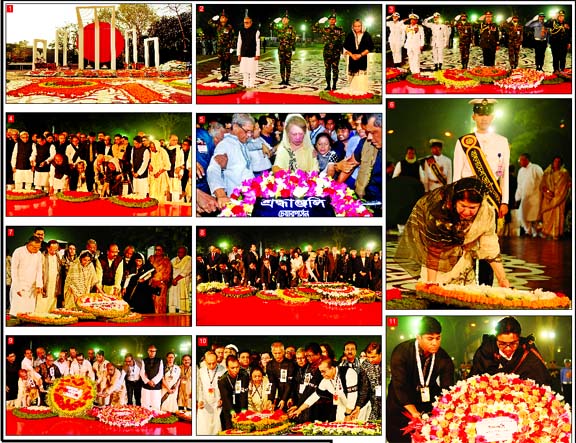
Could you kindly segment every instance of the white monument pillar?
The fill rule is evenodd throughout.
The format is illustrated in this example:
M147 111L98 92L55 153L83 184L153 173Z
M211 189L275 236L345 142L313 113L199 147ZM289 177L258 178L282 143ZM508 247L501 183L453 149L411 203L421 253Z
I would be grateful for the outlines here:
M33 42L33 50L32 65L32 69L33 71L36 67L37 54L36 54L38 43L41 43L44 57L44 63L48 62L47 61L47 40L41 39L34 39Z
M158 37L155 37L151 38L146 38L144 41L145 66L145 67L149 67L149 50L148 52L150 42L153 42L154 46L154 53L155 57L154 59L155 63L155 67L158 68L160 63L159 50L159 39Z
M94 8L94 60L95 66L93 67L97 70L101 69L100 68L100 23L98 19L97 14L96 8Z
M82 21L81 12L81 7L76 8L78 23L78 69L83 70L84 68L84 25Z
M115 11L113 8L112 13L110 27L110 45L111 56L110 65L110 69L114 71L116 70L116 44L115 15Z
M130 62L130 46L129 41L132 37L132 46L133 51L132 58L136 64L137 58L137 44L136 29L135 29L125 31L124 35L125 41L125 63L127 67ZM132 34L133 37L129 36Z
M132 35L133 55L133 61L135 65L136 65L138 61L137 44L137 33L135 28L133 29L132 30Z

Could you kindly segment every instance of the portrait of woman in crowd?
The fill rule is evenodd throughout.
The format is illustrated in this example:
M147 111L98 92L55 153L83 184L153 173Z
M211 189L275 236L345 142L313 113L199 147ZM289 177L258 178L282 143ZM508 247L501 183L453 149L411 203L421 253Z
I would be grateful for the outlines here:
M368 54L374 50L374 45L371 35L366 31L365 27L360 19L356 19L353 23L351 32L347 36L344 43L344 47L345 55L348 55L348 70L349 88L358 91L366 92L369 90L368 61Z
M287 169L293 172L298 170L302 170L306 172L314 171L318 171L318 161L315 156L314 151L306 121L302 115L298 114L292 114L286 117L282 140L278 146L277 153L274 165L272 169L274 172Z
M154 313L154 305L152 297L152 289L149 283L149 279L151 275L150 271L153 267L148 263L146 263L144 257L139 253L134 253L133 258L134 264L134 268L128 276L124 296L125 301L131 306L134 312L143 313Z
M69 269L64 286L64 308L69 309L76 309L76 298L82 295L91 293L93 287L97 292L104 295L97 276L95 268L92 264L92 254L88 251L82 251L78 260L72 263Z

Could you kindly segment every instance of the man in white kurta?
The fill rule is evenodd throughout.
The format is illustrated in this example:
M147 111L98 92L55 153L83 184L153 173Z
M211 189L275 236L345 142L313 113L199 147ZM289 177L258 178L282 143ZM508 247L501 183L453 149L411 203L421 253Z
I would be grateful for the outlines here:
M187 254L187 247L179 247L177 251L177 256L171 260L173 273L172 286L170 286L168 293L168 313L183 312L191 312L191 281L192 265L191 256Z
M421 52L424 46L425 40L424 30L422 26L418 24L419 16L415 14L410 14L410 24L405 27L406 39L404 46L407 50L407 52L411 74L416 74L420 72L420 58Z
M10 315L15 316L19 313L30 313L35 311L37 297L41 297L43 289L42 270L42 254L40 253L41 243L40 239L36 237L31 237L25 246L17 248L12 255L11 268L12 285L10 291Z
M72 375L77 375L90 378L91 380L96 381L96 377L92 366L89 361L85 359L83 353L78 353L75 359L71 362L69 374Z
M394 65L396 67L400 67L402 63L402 48L404 44L405 40L405 30L406 26L404 24L400 19L400 15L398 12L394 12L392 15L387 17L386 26L390 29L390 33L388 38L390 47L392 52ZM391 17L392 21L387 19Z
M221 430L221 423L220 419L221 407L221 402L220 393L218 387L218 379L225 371L224 367L218 364L216 355L212 350L205 353L203 364L199 368L197 374L197 389L196 393L197 399L197 435L217 435Z
M35 312L40 313L48 313L57 308L57 298L61 293L61 261L58 254L59 248L57 241L53 240L48 243L46 254L43 254L43 291L42 295L38 297L36 301Z
M520 168L517 178L517 189L515 195L516 202L520 201L519 210L521 223L527 235L535 237L538 235L537 226L539 217L541 198L540 186L543 175L543 169L538 165L530 162L530 158L529 154L525 153L520 155L519 160Z
M425 159L420 170L420 179L424 186L426 192L428 192L444 185L452 183L452 163L449 157L442 154L443 142L438 139L431 139L429 142L432 155Z
M428 27L432 32L431 44L433 55L433 59L435 66L435 71L443 69L442 67L444 56L444 48L447 47L451 31L447 25L441 23L440 18L440 14L437 12L430 17L426 18L423 22L423 26Z
M170 182L168 172L171 167L170 159L166 150L165 149L156 147L155 143L150 143L149 182L149 194L151 198L155 198L160 202L166 202L170 191Z
M254 28L252 20L250 17L244 17L244 28L239 31L237 42L237 49L238 59L240 63L239 70L243 75L243 87L252 88L255 86L256 74L258 70L258 61L260 57L260 31Z

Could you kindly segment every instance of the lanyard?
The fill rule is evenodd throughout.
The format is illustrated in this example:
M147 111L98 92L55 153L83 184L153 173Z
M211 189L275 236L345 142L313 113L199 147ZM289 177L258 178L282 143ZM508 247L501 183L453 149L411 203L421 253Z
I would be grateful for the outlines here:
M424 382L424 375L422 369L419 353L418 341L416 339L415 343L416 355L416 359L418 372L420 383L422 387L426 387L430 385L429 384L433 370L434 365L435 361L435 354L436 353L432 354L432 359L428 375L426 382Z

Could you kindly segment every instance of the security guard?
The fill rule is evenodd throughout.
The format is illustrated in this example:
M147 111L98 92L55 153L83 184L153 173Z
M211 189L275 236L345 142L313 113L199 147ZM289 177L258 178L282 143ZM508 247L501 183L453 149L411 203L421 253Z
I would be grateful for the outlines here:
M321 33L324 44L323 55L325 70L325 76L327 85L325 90L335 90L339 74L339 65L340 57L343 51L343 45L345 37L344 30L340 27L336 26L336 16L334 11L328 18L324 17L314 24L312 29L314 33ZM321 27L320 25L326 22L330 23L328 27ZM332 87L331 85L332 78Z
M289 85L289 81L291 73L291 64L292 54L295 49L296 33L292 26L289 23L289 18L287 10L285 14L282 18L276 18L271 25L273 28L275 23L282 22L282 27L279 29L275 29L277 34L279 43L278 52L280 67L280 72L282 80L279 85Z
M571 46L570 41L571 35L570 26L565 21L565 10L561 10L557 13L557 17L549 20L545 24L545 25L549 32L549 42L552 54L554 74L565 70L566 59L567 53Z
M524 27L519 23L519 19L517 15L508 18L501 26L501 30L507 34L508 41L509 61L511 70L518 67L519 55L520 49L522 45L524 32Z

